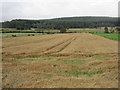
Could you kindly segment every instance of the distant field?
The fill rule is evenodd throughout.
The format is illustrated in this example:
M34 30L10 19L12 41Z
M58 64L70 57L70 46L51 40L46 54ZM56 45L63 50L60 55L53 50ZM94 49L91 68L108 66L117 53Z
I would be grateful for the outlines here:
M110 33L106 34L108 33L104 33L97 31L67 31L68 34L69 32L72 33L90 33L104 37L109 39L116 40L120 41L119 34L120 36L120 34L114 33ZM42 35L42 33L2 33L1 35L0 33L0 37L13 37L13 35L16 35L16 37L23 36L31 36Z
M70 28L67 30L72 31L84 31L82 30L87 31L89 30L90 31L96 31L94 30L100 31L98 30L103 31L104 29L104 27L99 27L97 28ZM110 29L112 27L107 27Z
M31 36L42 35L41 33L2 33L1 35L0 33L0 37L12 37L12 35L16 35L16 37L21 36Z
M102 31L98 30L100 31L96 30L72 30L74 31L70 30L67 30L68 33L103 33L103 31Z
M57 33L61 31L56 29L55 30L51 29L42 29L28 30L18 30L14 28L3 28L1 29L0 27L0 33L3 33L1 32L6 33L39 33L45 31L43 32L50 33ZM3 29L3 30L2 31L2 29Z

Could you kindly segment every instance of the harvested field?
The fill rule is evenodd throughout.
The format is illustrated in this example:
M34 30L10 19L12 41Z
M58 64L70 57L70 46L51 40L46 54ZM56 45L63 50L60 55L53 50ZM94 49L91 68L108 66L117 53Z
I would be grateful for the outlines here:
M104 31L104 28L106 27L98 27L96 28L72 28L66 29L69 31ZM111 29L111 27L108 27L108 29Z
M113 40L110 40L106 38L99 36L86 33L74 33L70 34L61 34L45 35L37 36L21 37L7 38L3 38L3 47L2 45L3 50L2 55L3 53L3 87L10 88L117 88L118 86L118 42Z

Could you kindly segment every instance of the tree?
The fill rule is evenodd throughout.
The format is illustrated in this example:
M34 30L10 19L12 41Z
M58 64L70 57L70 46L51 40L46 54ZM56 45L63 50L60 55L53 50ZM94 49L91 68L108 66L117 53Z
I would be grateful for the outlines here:
M62 25L57 24L55 27L55 29L61 30L60 31L60 33L65 33L66 32L66 28Z
M116 29L119 34L120 32L120 27L117 27Z
M108 27L105 27L104 29L104 33L109 33Z
M67 30L63 27L61 27L60 30L61 33L65 33L66 31Z

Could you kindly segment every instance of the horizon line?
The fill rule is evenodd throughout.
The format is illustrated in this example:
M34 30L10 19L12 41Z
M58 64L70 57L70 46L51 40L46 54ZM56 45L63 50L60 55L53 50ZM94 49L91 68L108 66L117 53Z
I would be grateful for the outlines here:
M60 16L62 17L57 17L45 18L38 19L30 18L18 18L9 20L1 21L0 22L5 22L15 20L46 20L55 19L64 18L68 18L81 17L99 17L97 18L101 17L112 18L119 18L120 16L62 16L64 17Z

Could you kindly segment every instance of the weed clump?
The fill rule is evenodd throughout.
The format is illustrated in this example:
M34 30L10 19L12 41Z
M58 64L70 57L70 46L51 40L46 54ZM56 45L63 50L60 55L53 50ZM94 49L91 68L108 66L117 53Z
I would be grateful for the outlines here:
M16 35L12 35L12 37L16 37Z

